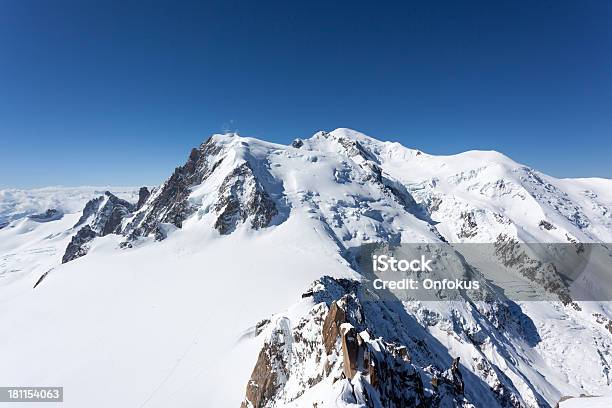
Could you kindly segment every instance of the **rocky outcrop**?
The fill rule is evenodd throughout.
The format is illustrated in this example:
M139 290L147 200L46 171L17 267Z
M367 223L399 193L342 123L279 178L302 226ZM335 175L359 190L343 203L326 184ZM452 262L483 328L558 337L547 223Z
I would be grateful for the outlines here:
M545 220L541 220L539 223L539 227L542 229L550 231L551 230L556 229L556 227L552 224L549 222Z
M86 205L82 215L74 228L86 224L80 228L67 247L61 262L65 263L82 256L86 254L89 248L89 244L95 237L104 236L111 234L120 234L123 227L123 221L131 216L136 207L125 200L119 198L107 190L104 195L89 201Z
M124 200L119 198L107 190L105 193L105 199L101 207L97 212L94 219L91 224L92 228L98 235L103 236L110 234L119 234L122 230L122 221L131 215L135 208L134 205Z
M157 240L165 239L163 224L170 224L180 229L184 221L198 210L198 205L189 200L193 187L201 184L206 181L225 159L222 143L216 143L214 138L210 138L197 149L192 150L186 163L182 167L177 167L169 179L157 190L150 193L145 189L141 189L137 206L138 211L123 232L129 240L153 234ZM278 213L277 207L256 176L251 164L245 161L233 169L223 180L219 188L217 201L212 206L217 215L214 227L222 234L229 234L241 223L248 221L253 230L268 226Z
M341 341L342 372L345 378L367 383L367 385L360 385L361 393L360 397L364 399L368 406L374 407L378 406L389 407L424 406L428 400L425 395L422 380L416 367L411 364L410 358L406 347L395 342L388 342L381 338L371 339L370 333L374 328L367 328L360 331L347 321L339 324L339 337ZM342 310L336 301L330 309L330 314L334 308ZM341 300L341 304L348 305L352 304ZM342 316L345 314L336 312L335 316ZM333 320L338 322L338 317Z
M331 306L327 314L323 323L322 332L323 343L326 353L330 354L332 350L336 348L337 341L340 337L340 325L346 322L346 315L343 309L335 301Z
M275 204L254 174L252 167L247 161L233 170L224 180L219 190L219 198L213 207L218 214L214 227L222 234L229 234L241 223L249 221L251 227L256 230L266 227L270 224L274 216L278 214L278 210Z
M62 218L64 214L60 211L56 209L48 209L43 213L28 216L30 219L35 221L38 222L48 222L58 220Z
M603 325L612 335L612 320L600 313L593 313L592 315L597 323Z
M80 257L86 255L89 248L88 244L97 236L96 232L92 230L90 226L86 225L78 231L76 235L71 239L62 258L62 263L65 263Z
M85 206L81 216L77 222L73 227L74 228L85 224L89 221L95 216L101 205L104 199L104 196L99 196L87 202Z
M149 197L150 197L151 193L148 188L143 186L139 190L139 197L138 201L136 205L136 210L139 210L145 204Z
M242 408L280 407L299 398L308 390L323 381L330 389L335 389L334 383L343 382L338 395L335 399L365 407L401 408L408 407L472 407L465 395L465 389L458 357L449 368L444 370L431 366L420 368L412 362L409 347L398 342L397 338L387 338L383 326L398 318L394 314L380 309L370 311L372 300L358 282L325 277L315 283L303 298L313 298L314 304L307 314L295 322L284 316L277 317L262 333L266 337L247 386ZM424 378L433 385L427 391L423 384Z
M461 213L461 218L463 221L461 228L457 236L460 238L471 238L477 235L478 229L478 225L477 225L474 213L470 211L465 211Z
M35 283L33 286L33 289L35 289L48 275L53 269L54 268L51 268L43 273Z
M431 402L438 396L435 392L430 395L426 395L424 389L419 368L410 363L410 357L406 347L392 343L377 340L366 343L369 356L367 372L371 385L378 395L376 396L381 405L385 407L415 407L436 406ZM463 402L463 398L457 398L458 406Z
M291 356L291 331L287 319L281 319L275 326L259 354L256 364L247 387L245 400L240 406L244 408L259 407L266 407L273 401L275 397L281 390L290 374L289 367Z
M464 394L464 383L460 368L459 362L460 358L458 357L452 361L451 367L441 373L435 370L432 370L432 374L431 385L434 391L433 397L429 402L431 406L440 407L450 407L467 406L464 402L462 404L462 398Z
M361 345L364 343L361 338L357 333L354 327L348 323L343 323L340 328L340 335L342 347L343 372L346 378L352 379L359 369L363 362L360 358Z
M340 136L341 137L336 137L336 141L341 145L346 152L349 157L353 157L358 156L365 160L378 163L378 159L362 145L359 141L352 139ZM328 136L332 134L327 134Z
M221 149L211 137L198 148L192 150L186 163L182 166L176 168L173 173L159 189L151 194L147 201L144 197L147 193L141 189L139 196L140 211L126 228L124 233L131 239L146 236L159 230L160 223L169 223L181 229L184 220L194 213L196 209L188 200L192 187L201 184L214 170L221 162L222 158L215 158ZM157 233L158 238L164 236Z

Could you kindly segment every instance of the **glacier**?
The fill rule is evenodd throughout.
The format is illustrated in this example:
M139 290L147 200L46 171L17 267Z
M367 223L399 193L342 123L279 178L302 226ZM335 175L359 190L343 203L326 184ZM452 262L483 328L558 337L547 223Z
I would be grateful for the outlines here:
M410 406L553 407L563 398L562 407L586 399L572 397L612 395L612 303L604 301L511 301L501 296L484 303L466 299L434 302L408 301L389 304L369 301L353 262L357 247L373 243L535 243L608 243L612 241L612 179L556 179L492 151L472 151L450 156L436 156L342 128L297 140L287 146L232 134L214 135L189 153L186 163L176 168L165 182L144 191L137 188L59 188L0 191L0 324L4 331L0 339L0 384L19 386L48 385L64 386L65 407L284 407L389 407Z

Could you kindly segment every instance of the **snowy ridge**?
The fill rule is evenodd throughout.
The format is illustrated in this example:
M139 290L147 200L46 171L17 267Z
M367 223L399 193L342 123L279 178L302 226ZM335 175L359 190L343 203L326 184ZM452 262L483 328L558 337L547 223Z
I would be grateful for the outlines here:
M10 335L0 341L0 356L11 370L0 373L0 382L21 385L52 382L65 385L73 397L65 406L108 406L120 400L120 406L187 406L324 407L333 406L390 407L411 406L552 407L564 396L611 394L612 311L608 302L513 302L500 296L481 303L468 299L449 302L407 302L388 305L370 301L353 266L355 248L367 243L470 242L608 242L612 241L612 179L554 179L495 152L468 152L451 156L434 156L390 142L382 142L350 129L337 129L283 146L233 134L213 136L193 151L161 186L119 195L101 192L79 202L82 210L45 223L28 218L16 219L0 230L0 303L5 304L0 319ZM108 383L117 393L90 402L85 390L95 381ZM7 220L30 205L26 195L13 195ZM20 361L36 358L47 375L27 371ZM36 322L26 327L18 321Z

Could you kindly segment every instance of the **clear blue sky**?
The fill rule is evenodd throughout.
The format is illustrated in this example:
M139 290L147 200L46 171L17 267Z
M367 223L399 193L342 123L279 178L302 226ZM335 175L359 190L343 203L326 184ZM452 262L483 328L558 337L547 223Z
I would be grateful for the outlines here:
M385 140L392 140L435 154L448 154L470 149L495 149L554 176L612 176L612 2L606 0L538 1L435 1L369 2L264 1L172 2L4 0L0 4L0 187L32 187L48 185L134 185L160 183L207 135L227 129L281 143L322 130L348 126Z

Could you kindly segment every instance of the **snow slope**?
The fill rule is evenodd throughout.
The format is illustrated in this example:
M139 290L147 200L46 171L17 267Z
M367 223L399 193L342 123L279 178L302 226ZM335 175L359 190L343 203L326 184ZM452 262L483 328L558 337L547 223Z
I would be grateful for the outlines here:
M612 397L585 397L583 398L573 398L565 401L560 404L560 408L606 408L612 405Z
M276 323L255 326L265 318L283 325L292 333L315 312L326 314L329 306L301 296L321 276L360 279L351 265L351 251L369 242L495 242L502 233L521 242L609 242L612 237L612 180L553 179L495 152L468 152L452 156L434 156L393 143L382 142L348 129L338 129L286 146L233 135L215 135L191 154L189 160L151 194L144 204L121 220L121 232L96 237L86 246L87 254L62 265L63 251L82 226L74 226L82 214L70 212L97 194L90 191L3 192L2 214L11 223L0 230L0 328L0 358L8 369L0 370L0 385L64 385L65 407L163 407L240 406L259 352L268 342ZM426 368L442 371L459 355L466 386L465 402L480 406L553 406L562 396L599 395L611 392L609 368L612 363L612 333L605 327L612 315L609 302L581 302L579 309L557 302L511 302L501 299L493 305L477 305L466 302L409 302L393 312L364 309L366 313L386 315L389 321L371 320L372 332L410 347L415 369L424 380L434 376ZM334 382L332 377L317 378L323 369L308 359L296 358L288 373L287 388L267 402L269 406L365 406L355 398L357 386L369 387L361 380ZM67 214L58 220L42 223L16 215L50 208L62 208ZM309 333L315 345L322 340L315 320ZM139 195L133 189L124 189L122 197L135 203ZM304 373L312 373L314 386L305 385Z

